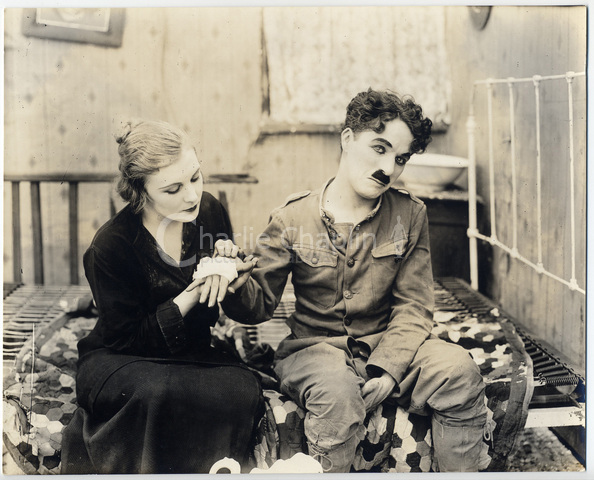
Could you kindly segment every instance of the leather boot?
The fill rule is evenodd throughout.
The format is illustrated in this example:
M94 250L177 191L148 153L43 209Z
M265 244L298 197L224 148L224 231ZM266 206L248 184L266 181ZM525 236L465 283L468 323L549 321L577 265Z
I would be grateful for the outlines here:
M476 472L487 468L491 460L488 454L488 446L483 440L487 429L491 427L490 421L484 424L471 424L467 425L461 424L455 426L445 425L438 421L434 415L432 419L432 432L434 451L434 468L440 472Z

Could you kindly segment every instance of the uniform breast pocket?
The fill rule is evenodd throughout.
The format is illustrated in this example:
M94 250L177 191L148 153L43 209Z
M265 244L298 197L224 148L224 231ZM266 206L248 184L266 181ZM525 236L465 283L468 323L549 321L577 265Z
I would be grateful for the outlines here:
M337 266L338 260L338 253L325 248L322 248L308 245L296 244L292 247L295 253L295 263L293 271L293 280L299 287L302 293L301 298L302 303L306 306L310 303L318 307L329 308L335 305L337 296L338 284Z
M389 296L396 277L400 268L406 246L401 242L390 241L375 248L371 251L372 257L372 280L373 294L375 302L381 302Z

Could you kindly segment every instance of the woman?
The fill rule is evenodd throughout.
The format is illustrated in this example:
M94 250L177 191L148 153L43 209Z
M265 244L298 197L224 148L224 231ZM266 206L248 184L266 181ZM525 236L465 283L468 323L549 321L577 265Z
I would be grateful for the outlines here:
M231 457L246 465L253 432L262 403L259 382L251 372L232 357L210 347L210 329L219 317L217 301L223 301L228 286L237 288L246 281L255 263L249 258L237 264L238 278L230 285L226 278L216 275L192 282L193 272L201 258L210 257L218 250L223 256L237 256L238 248L229 240L232 234L228 214L220 203L203 189L203 177L199 160L187 134L164 122L141 121L127 126L118 138L120 158L118 192L128 205L99 229L84 256L84 267L99 313L97 324L91 333L78 343L77 399L80 407L63 434L63 473L207 473L212 464L224 457Z

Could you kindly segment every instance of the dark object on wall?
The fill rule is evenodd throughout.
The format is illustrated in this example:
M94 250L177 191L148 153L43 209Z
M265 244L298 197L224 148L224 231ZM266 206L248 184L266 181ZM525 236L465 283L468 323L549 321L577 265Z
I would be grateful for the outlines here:
M440 277L456 277L470 282L469 244L467 235L468 221L468 192L456 190L424 195L419 196L427 206L433 274L435 278ZM486 264L480 268L479 289L483 290L486 284L488 268ZM488 264L490 255L485 245L479 244L479 260ZM479 219L482 209L482 204L479 200Z
M125 13L124 8L28 8L24 10L22 27L24 35L28 36L58 40L88 43L112 47L121 47Z
M489 19L492 7L490 6L469 6L468 8L472 23L477 30L481 30L484 29Z

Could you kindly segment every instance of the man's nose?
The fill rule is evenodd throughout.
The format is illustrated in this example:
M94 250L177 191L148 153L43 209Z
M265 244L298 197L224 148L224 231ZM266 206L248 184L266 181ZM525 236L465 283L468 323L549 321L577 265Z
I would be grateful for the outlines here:
M395 170L395 160L391 157L387 155L381 160L379 167L380 165L380 170L384 172L386 176L391 177Z

